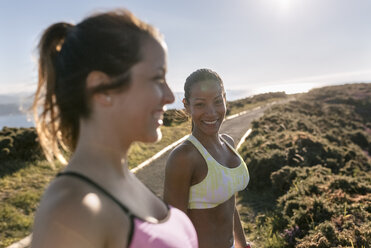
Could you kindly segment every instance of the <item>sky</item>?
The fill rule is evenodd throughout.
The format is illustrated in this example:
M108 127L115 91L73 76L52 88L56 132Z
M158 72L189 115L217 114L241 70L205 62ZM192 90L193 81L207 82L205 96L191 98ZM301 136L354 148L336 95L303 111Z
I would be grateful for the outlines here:
M371 82L371 1L367 0L182 0L103 0L67 0L61 1L39 0L0 0L0 94L10 94L24 91L31 92L36 89L37 73L37 44L43 30L53 23L63 21L76 24L90 14L115 8L127 8L143 20L155 26L164 34L168 49L168 69L167 80L173 91L182 91L185 78L193 71L200 68L210 68L219 73L223 80L226 89L237 90L244 90L255 93L284 90L288 93L304 92L311 88L325 85L360 82Z

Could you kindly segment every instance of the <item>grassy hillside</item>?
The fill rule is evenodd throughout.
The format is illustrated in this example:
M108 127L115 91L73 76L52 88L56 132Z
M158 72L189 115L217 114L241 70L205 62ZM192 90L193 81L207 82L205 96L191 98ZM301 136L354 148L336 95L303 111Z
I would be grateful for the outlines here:
M31 233L34 214L43 191L47 185L55 176L57 172L64 168L58 163L56 163L56 168L52 169L47 161L44 159L34 128L11 128L5 127L0 132L0 243L0 247L6 247ZM130 169L154 155L162 149L190 132L190 121L181 111L169 110L164 114L164 125L161 129L163 134L163 138L160 142L153 144L134 143L130 149L128 156ZM268 93L228 103L228 109L229 113L235 113L244 110L256 107L278 99L286 98L286 94L282 93Z
M350 85L327 87L313 90L294 101L284 105L274 107L259 120L253 123L253 132L240 149L241 154L248 165L251 179L247 190L241 193L240 200L245 229L250 239L259 247L370 247L371 239L371 84L354 84Z
M249 110L261 105L261 103L267 103L282 99L284 99L288 97L285 92L268 92L270 93L265 93L256 95L246 98L230 102L227 105L227 115L231 115L247 110Z

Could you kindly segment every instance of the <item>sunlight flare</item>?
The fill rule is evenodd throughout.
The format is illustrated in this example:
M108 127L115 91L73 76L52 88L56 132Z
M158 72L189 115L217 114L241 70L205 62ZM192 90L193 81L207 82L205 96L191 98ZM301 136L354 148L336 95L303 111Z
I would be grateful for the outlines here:
M96 194L92 193L88 193L83 199L83 204L89 208L94 213L98 213L101 209L101 202L99 198Z
M289 10L292 2L290 1L292 0L276 0L278 5L280 9L280 10L285 12Z

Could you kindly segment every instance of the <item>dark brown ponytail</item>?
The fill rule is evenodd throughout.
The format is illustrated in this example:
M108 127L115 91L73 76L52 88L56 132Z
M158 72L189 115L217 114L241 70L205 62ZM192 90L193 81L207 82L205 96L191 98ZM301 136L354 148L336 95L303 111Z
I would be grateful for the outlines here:
M66 23L56 23L48 28L43 34L38 46L39 52L38 85L33 104L34 116L39 137L40 142L44 150L44 152L48 160L52 160L54 154L60 161L65 162L59 148L60 146L65 147L60 141L58 132L59 128L58 123L59 110L56 104L56 95L55 91L56 79L56 59L69 29L73 27L73 25ZM39 113L39 108L40 106L43 112Z

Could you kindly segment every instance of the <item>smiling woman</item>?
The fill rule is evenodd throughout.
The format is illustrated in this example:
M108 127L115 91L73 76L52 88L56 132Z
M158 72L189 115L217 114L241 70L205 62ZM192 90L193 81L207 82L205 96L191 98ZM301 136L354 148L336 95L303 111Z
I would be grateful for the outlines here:
M216 72L208 69L199 69L191 74L186 80L184 88L185 92L184 105L192 120L192 133L185 141L173 150L169 156L166 166L164 197L165 201L187 213L195 226L198 236L200 248L212 247L221 248L228 248L232 247L241 248L251 247L246 242L239 215L235 205L235 193L245 188L249 180L249 175L246 165L234 148L234 141L230 136L218 133L226 114L226 96L222 79Z
M36 214L33 230L32 247L94 247L98 248L135 247L168 247L189 248L198 247L196 232L191 222L183 212L166 204L158 198L128 170L127 152L134 141L153 142L161 139L161 127L165 105L174 102L174 96L165 80L167 64L167 50L162 35L153 27L137 18L127 10L120 9L90 16L76 25L68 23L56 23L47 28L41 38L39 45L39 82L33 105L38 135L46 155L51 162L55 157L63 161L63 149L71 151L72 155L65 170L57 175L44 194Z

